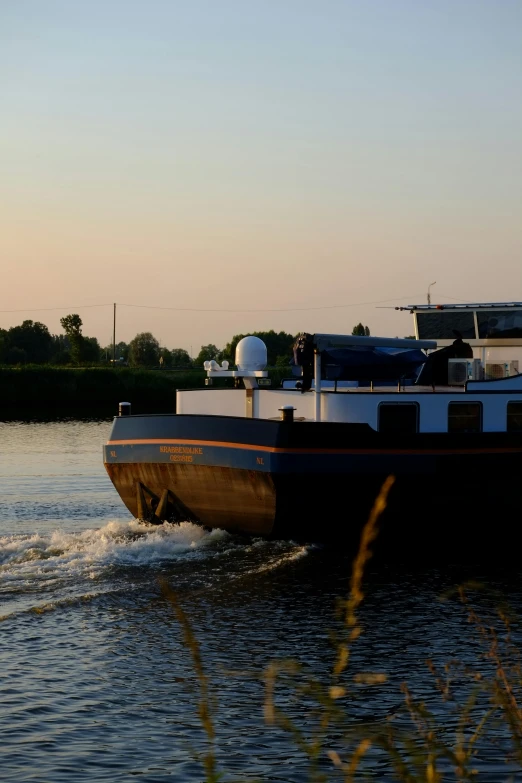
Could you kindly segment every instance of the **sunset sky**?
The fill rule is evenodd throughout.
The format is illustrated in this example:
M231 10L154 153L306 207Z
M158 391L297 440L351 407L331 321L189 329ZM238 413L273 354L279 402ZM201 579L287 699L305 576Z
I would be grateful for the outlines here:
M150 331L168 348L182 347L196 354L203 343L222 345L236 333L267 329L316 332L348 332L361 320L377 335L411 334L410 316L382 306L424 302L429 284L434 302L522 300L522 4L519 0L79 0L2 0L0 7L0 265L0 327L7 328L31 317L60 333L59 317L77 311L84 321L84 333L106 345L112 338L112 302L119 302L117 340L130 340L137 332Z

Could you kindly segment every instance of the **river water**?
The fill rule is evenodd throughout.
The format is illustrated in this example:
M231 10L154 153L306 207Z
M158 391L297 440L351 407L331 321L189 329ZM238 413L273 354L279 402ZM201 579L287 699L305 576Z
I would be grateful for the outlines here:
M282 674L275 688L276 705L305 740L314 738L319 719L311 682L330 683L335 651L331 634L343 631L335 607L348 592L351 562L343 552L302 544L247 539L221 532L208 533L189 523L148 528L131 519L106 475L100 450L110 431L110 421L69 421L0 423L0 780L46 783L90 781L205 781L204 758L211 746L197 709L203 695L194 654L162 585L173 589L198 644L211 698L210 710L215 732L215 761L225 781L316 781L309 755L291 731L265 721L266 668L293 658L302 668L291 678ZM388 733L410 767L425 745L407 713L402 683L430 711L440 747L454 750L458 741L458 719L478 672L487 677L494 668L466 607L447 591L471 577L480 581L482 589L471 594L480 616L495 627L496 607L506 597L516 613L522 608L519 574L473 568L420 571L398 567L373 570L370 563L358 615L362 630L340 682L349 689L338 701L339 715L329 723L316 768L325 781L345 779L328 752L348 764L354 746L364 737L373 737L362 764L370 779L399 780L381 738ZM477 742L473 765L480 781L522 780L505 721L494 716ZM455 669L454 700L443 700L427 658L442 672L447 663ZM486 694L479 693L463 735L470 739L472 726L490 706ZM446 780L455 779L453 762L441 758L437 763ZM368 672L382 674L374 685L359 681ZM516 648L518 627L515 620L512 632Z

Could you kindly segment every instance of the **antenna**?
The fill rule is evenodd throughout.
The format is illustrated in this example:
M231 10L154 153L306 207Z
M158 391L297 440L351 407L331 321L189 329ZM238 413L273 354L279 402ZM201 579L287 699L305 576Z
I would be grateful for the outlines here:
M431 299L430 290L431 286L435 285L436 283L436 281L433 282L428 285L427 298L427 302L429 306L431 303Z

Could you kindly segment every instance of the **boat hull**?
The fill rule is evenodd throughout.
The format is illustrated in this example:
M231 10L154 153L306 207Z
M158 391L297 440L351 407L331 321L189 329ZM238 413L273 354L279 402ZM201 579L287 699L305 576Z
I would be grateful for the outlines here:
M156 497L159 501L165 489L170 493L166 517L187 518L208 526L268 537L273 531L275 516L276 494L273 479L269 474L218 466L145 462L106 463L107 472L132 516L139 517L137 485L141 485L147 503L148 517L152 519L154 511L150 504Z
M204 525L252 535L311 541L332 541L355 547L365 520L383 481L390 473L397 477L382 521L377 550L392 557L423 554L425 559L462 560L464 556L518 559L522 550L522 521L520 509L520 480L522 476L522 440L517 432L451 436L443 433L410 435L380 435L365 425L245 419L233 417L173 415L117 417L105 453L106 470L131 514L151 520L190 519Z

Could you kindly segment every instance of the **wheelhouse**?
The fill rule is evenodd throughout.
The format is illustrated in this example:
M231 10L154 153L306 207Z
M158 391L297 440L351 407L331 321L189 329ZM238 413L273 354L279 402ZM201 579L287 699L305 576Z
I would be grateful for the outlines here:
M410 312L413 316L415 335L419 340L436 340L439 347L450 346L458 333L473 349L473 357L481 360L484 370L484 378L491 379L515 375L522 369L522 302L502 302L500 303L478 303L426 305L412 305L396 307L397 310Z

